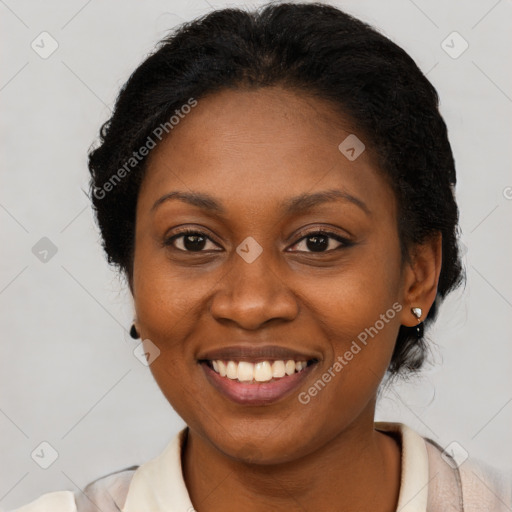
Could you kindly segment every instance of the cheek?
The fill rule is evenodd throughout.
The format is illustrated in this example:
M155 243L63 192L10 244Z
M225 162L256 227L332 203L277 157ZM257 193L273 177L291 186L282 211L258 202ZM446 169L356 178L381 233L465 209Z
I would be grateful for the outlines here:
M314 311L313 315L318 319L320 325L331 330L329 339L340 338L346 340L348 336L356 337L367 328L372 326L385 314L385 325L392 324L399 324L399 320L393 307L394 303L401 300L401 274L398 255L390 247L376 257L372 254L362 251L335 274L331 274L330 279L303 281L303 299ZM381 321L378 329L382 330Z
M323 282L323 286L305 285L303 290L316 325L321 328L323 337L330 342L330 361L326 361L329 367L338 362L334 373L338 376L336 380L345 390L343 394L354 392L354 388L358 388L361 393L371 392L378 384L389 364L400 325L401 298L399 254L388 247L387 256L375 257L371 254L355 259L337 275Z
M161 391L179 415L190 424L194 423L195 415L189 414L196 400L194 396L197 390L191 389L189 378L197 371L187 338L199 328L198 319L205 307L204 298L207 288L206 280L200 278L191 280L184 271L170 265L166 258L157 253L141 248L134 259L134 302L141 338L151 340L159 349L159 356L150 364L150 370Z
M204 306L205 297L209 288L209 277L205 273L202 277L196 271L174 265L169 261L165 254L165 250L151 247L150 241L141 237L136 250L134 262L134 300L137 319L139 323L141 334L158 342L166 339L166 348L170 348L175 340L183 339L190 330L192 319L197 320L197 316ZM191 275L198 275L192 280Z

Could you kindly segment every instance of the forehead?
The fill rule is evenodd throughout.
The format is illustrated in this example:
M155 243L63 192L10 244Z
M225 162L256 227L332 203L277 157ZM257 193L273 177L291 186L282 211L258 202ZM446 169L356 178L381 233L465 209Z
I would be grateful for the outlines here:
M363 135L353 133L350 123L327 101L278 87L270 87L253 90L225 90L198 100L197 106L183 116L167 137L149 154L146 174L142 184L139 199L141 208L148 209L162 195L173 190L207 192L221 198L224 202L255 207L262 205L268 206L277 200L311 191L337 188L355 196L365 196L370 200L389 199L390 190L375 166L370 145L366 142L364 151L355 159L351 160L338 148L345 140L365 142Z

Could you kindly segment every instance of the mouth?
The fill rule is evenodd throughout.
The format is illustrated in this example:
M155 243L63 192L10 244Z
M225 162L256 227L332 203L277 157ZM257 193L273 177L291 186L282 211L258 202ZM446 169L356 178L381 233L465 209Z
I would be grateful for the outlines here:
M273 403L287 396L300 386L319 361L317 357L308 356L277 347L266 347L255 349L248 347L227 349L210 354L206 357L201 357L198 361L208 380L216 390L235 403L247 405L263 405Z
M216 373L222 377L240 382L251 383L253 384L265 382L270 382L293 375L302 371L309 365L314 364L315 360L305 361L307 360L297 361L292 359L271 361L266 360L255 362L246 361L222 360L207 360L202 362L206 364Z

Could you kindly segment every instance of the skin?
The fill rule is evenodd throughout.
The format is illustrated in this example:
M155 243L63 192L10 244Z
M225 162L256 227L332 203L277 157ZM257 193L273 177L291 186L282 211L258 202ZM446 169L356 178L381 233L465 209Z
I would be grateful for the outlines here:
M413 248L409 262L402 261L397 229L397 208L394 193L377 167L369 146L355 161L349 161L337 147L352 131L349 123L325 101L277 87L219 92L198 100L198 104L151 154L137 202L134 262L130 283L136 311L136 327L142 339L149 339L162 351L149 368L165 396L190 429L182 458L184 479L197 512L232 511L290 510L395 511L400 485L400 446L391 436L373 429L377 389L388 366L400 325L414 326L417 322L409 308L421 307L426 313L435 299L441 263L440 236ZM319 360L299 390L277 402L261 406L236 405L211 386L196 358L207 350L243 343L251 345L276 344L314 354ZM296 395L306 390L326 372L365 328L372 326L396 301L404 308L305 406ZM366 210L345 198L319 204L306 211L283 215L279 205L290 197L333 189L344 191L364 203ZM172 191L210 193L225 209L224 217L180 200L167 200L152 210L155 201ZM195 228L209 237L200 252L186 251L183 236L167 247L163 242L175 233L177 226ZM311 251L304 236L321 228L327 229L352 241L347 247L331 237L325 252ZM264 250L256 260L249 264L235 252L238 245L251 235Z

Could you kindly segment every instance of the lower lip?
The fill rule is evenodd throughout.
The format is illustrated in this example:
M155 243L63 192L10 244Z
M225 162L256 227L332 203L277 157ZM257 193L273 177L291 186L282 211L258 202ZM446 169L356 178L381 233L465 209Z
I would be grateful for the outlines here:
M300 386L312 370L316 363L311 364L299 372L268 382L257 382L253 383L241 382L221 376L205 363L200 363L201 366L211 384L226 397L239 404L246 405L263 405L275 402L290 394Z

